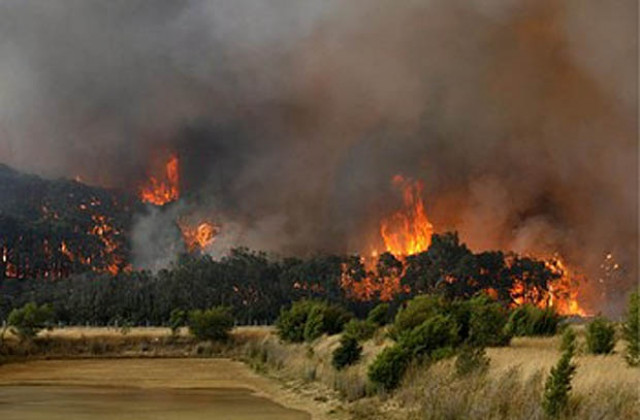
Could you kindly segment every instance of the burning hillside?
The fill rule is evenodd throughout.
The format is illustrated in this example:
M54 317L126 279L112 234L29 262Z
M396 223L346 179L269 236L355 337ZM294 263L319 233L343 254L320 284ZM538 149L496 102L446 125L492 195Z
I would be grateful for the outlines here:
M171 265L185 251L223 257L230 248L241 246L299 258L322 254L378 253L384 264L367 261L365 272L377 272L378 278L355 295L396 296L410 283L419 290L453 287L468 272L477 280L493 257L484 250L503 250L501 273L520 270L524 276L555 277L552 297L535 290L513 290L514 299L541 301L570 313L606 311L615 314L638 278L637 1L503 1L321 2L306 0L268 5L230 0L185 2L119 2L108 9L92 1L69 7L63 0L50 0L45 12L21 1L0 13L4 41L1 45L0 81L0 161L47 178L83 179L83 183L54 183L48 196L34 186L26 196L9 186L2 191L4 272L13 276L64 275L90 265L106 272L133 268L157 270ZM432 234L456 230L472 257L448 237L438 246L462 253L472 266L439 277L427 270L434 252ZM606 254L614 255L619 268L613 271L601 267ZM439 284L419 284L423 269ZM547 260L546 268L530 265L526 258ZM368 277L352 266L356 283Z

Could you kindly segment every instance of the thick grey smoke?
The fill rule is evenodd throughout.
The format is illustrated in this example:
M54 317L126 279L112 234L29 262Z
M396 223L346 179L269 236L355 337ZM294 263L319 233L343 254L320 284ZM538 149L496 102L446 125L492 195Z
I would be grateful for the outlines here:
M141 182L150 163L172 150L181 156L186 208L195 208L229 227L221 243L246 245L286 253L329 251L356 252L375 245L378 220L399 205L389 179L398 172L425 182L428 212L437 230L456 229L473 249L502 248L525 252L559 252L578 265L598 284L603 256L611 251L626 270L617 284L593 288L594 299L616 303L637 279L638 195L637 102L637 2L588 0L437 0L383 1L254 0L168 1L1 0L0 15L0 160L45 175L82 176L87 182L126 188ZM139 254L157 259L144 245L175 216L168 211L140 222L137 237Z

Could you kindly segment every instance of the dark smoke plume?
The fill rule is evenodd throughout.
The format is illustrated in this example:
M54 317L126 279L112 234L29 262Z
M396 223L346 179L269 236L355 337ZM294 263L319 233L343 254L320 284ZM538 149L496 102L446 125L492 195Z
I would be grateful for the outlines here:
M638 222L637 75L637 2L633 0L453 0L367 1L266 0L262 1L60 0L3 0L0 5L0 160L17 167L49 176L80 176L89 183L128 189L145 179L150 162L169 151L180 154L185 198L179 206L141 221L136 243L144 260L165 261L149 250L149 239L170 224L176 210L208 214L226 226L220 244L250 246L284 253L363 252L375 243L378 220L399 205L389 179L397 173L425 181L428 211L437 230L456 229L473 249L500 248L526 252L559 252L578 265L598 284L603 256L611 252L625 269L624 276L591 293L614 306L637 280Z

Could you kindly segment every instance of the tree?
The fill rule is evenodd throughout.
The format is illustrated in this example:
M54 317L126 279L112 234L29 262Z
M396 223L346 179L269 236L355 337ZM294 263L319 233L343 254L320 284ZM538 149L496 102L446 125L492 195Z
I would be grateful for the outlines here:
M571 362L575 351L575 334L572 334L571 330L567 329L563 337L563 341L565 349L561 357L556 366L552 368L549 376L546 381L545 386L542 405L544 410L547 415L554 418L559 416L566 411L568 405L569 395L572 388L571 382L576 370L576 365Z
M586 338L588 351L593 354L610 354L613 350L615 346L615 328L613 324L609 322L606 318L600 316L596 318L588 325Z
M625 322L623 325L623 337L627 343L625 359L630 366L640 366L640 293L636 291L630 295Z
M31 302L26 304L21 308L12 310L8 318L7 322L10 327L11 331L19 337L21 341L26 339L31 340L43 329L52 327L53 321L53 311L50 305L43 305L39 306L35 303Z
M216 341L226 340L234 325L234 320L228 308L219 306L204 310L194 310L189 313L188 322L188 326L191 334L199 340L218 340Z

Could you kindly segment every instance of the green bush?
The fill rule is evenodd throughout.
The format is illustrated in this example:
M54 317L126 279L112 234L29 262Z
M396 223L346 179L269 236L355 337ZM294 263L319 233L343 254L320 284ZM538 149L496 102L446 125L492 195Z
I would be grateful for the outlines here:
M411 352L399 344L385 348L375 359L368 369L368 378L377 388L389 391L395 389L400 383L411 360Z
M573 354L575 351L576 341L577 337L575 331L569 326L567 326L562 336L560 348L561 352L571 351Z
M432 356L435 351L442 349L453 348L459 343L458 330L458 326L451 317L442 315L437 315L425 321L419 326L415 328L409 333L404 335L400 342L403 347L410 352L413 357Z
M182 327L186 324L187 320L187 312L181 309L177 308L171 311L170 315L169 324L171 331L171 336L177 336L180 329Z
M627 344L625 358L627 362L630 366L640 366L640 294L636 291L630 295L626 316L626 319L623 325L623 337Z
M368 313L367 320L376 325L380 327L386 325L389 321L389 313L390 309L389 304L385 303L381 303L375 307Z
M484 347L475 347L466 345L461 348L456 359L455 365L455 369L458 376L465 376L476 373L477 374L483 374L487 372L490 364L490 359L488 358Z
M196 310L189 312L188 321L189 332L199 340L215 340L217 341L226 340L234 325L234 319L230 312L229 308L217 306L206 310Z
M609 354L612 352L615 345L615 326L603 317L596 317L587 327L586 339L588 351L593 354Z
M449 312L448 304L442 297L433 295L420 295L409 301L406 307L397 313L390 335L395 339L399 339L402 335L407 333L423 323L428 319L437 315Z
M551 336L556 334L561 317L551 308L542 309L530 304L526 304L516 308L511 313L505 328L506 334L510 336Z
M13 309L8 316L7 323L13 333L18 336L21 340L32 339L43 329L52 327L53 323L53 308L49 305L43 305L39 306L35 303L31 302L26 304L21 308Z
M572 362L575 350L575 334L568 327L563 336L563 344L564 350L562 355L556 366L552 368L549 376L546 380L542 404L544 410L547 416L554 418L558 417L566 411L569 399L569 394L572 388L571 382L576 370L576 366Z
M323 334L324 330L324 317L325 309L324 305L319 304L312 306L308 314L304 330L304 339L306 342L310 342L318 338Z
M363 320L353 319L346 323L344 329L344 333L354 338L359 341L364 341L368 340L372 338L376 331L378 326L370 320Z
M358 341L355 337L345 334L341 338L339 347L332 353L332 365L338 370L340 370L347 366L354 364L361 358L362 352L362 348L358 343Z
M326 333L331 335L339 333L343 330L345 323L351 319L351 315L344 309L337 305L332 305L320 301L306 300L302 300L294 303L289 309L282 309L276 322L276 326L279 337L284 341L295 342L311 341Z
M489 297L483 294L475 297L458 305L463 310L469 311L462 321L458 316L460 328L466 330L461 332L461 336L470 346L477 347L507 345L511 337L507 332L505 328L508 320L508 313L500 303L496 302Z

